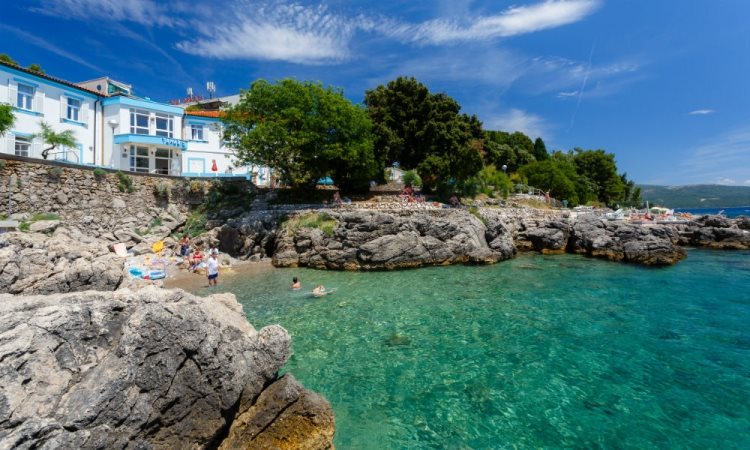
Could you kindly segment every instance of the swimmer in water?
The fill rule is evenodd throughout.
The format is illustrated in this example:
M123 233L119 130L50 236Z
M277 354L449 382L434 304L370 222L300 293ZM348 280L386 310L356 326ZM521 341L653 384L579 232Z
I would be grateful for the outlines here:
M318 297L326 295L326 290L324 286L323 285L319 285L314 288L312 292L313 296Z
M301 288L301 284L298 278L297 277L293 277L293 282L291 285L291 289L296 290L302 289Z

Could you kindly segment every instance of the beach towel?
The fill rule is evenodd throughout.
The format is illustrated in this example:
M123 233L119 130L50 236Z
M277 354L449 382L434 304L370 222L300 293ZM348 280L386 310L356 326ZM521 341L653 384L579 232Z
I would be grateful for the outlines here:
M125 258L126 257L128 257L127 249L125 243L116 243L118 244L114 244L113 249L117 256Z

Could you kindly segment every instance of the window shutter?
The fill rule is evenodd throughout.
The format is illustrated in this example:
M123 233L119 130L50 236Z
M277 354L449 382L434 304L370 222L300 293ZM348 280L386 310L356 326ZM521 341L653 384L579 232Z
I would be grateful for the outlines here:
M41 142L39 138L34 138L30 147L29 156L32 157L41 158L42 148L43 143Z
M17 101L17 84L15 83L11 80L9 80L8 89L8 103L14 106L18 106Z
M7 132L4 139L3 144L4 148L1 149L4 153L13 154L15 153L15 146L14 148L15 141L15 137L13 133L9 132Z
M81 101L79 115L79 121L85 124L86 127L88 127L88 115L89 103L85 101Z
M66 120L67 118L67 98L66 96L61 94L60 97L60 122L63 122L65 118Z
M43 92L37 88L35 91L34 102L33 107L33 111L41 114L44 115L44 96L45 98L44 92Z

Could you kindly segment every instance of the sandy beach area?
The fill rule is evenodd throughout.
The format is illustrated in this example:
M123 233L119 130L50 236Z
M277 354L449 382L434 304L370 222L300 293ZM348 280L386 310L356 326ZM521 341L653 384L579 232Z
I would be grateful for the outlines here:
M192 293L208 287L207 278L204 270L197 273L190 272L182 268L170 267L167 277L163 281L163 287L168 289L175 288L179 288ZM221 266L219 278L219 284L237 277L250 277L261 276L275 269L269 260L265 260L258 262L237 262L231 266Z

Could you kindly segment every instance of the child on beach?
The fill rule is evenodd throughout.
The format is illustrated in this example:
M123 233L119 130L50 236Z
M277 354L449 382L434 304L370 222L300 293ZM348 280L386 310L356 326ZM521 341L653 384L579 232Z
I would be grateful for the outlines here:
M217 285L219 272L219 263L216 254L212 252L209 256L207 262L207 273L208 283L209 287Z

